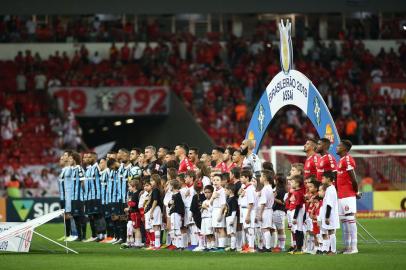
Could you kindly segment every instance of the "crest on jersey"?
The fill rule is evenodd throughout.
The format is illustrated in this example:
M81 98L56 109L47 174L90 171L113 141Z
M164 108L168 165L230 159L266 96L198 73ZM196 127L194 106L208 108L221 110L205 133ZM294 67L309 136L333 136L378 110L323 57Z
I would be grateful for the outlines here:
M291 24L288 19L285 26L282 19L279 24L280 42L280 60L282 71L287 75L292 67L293 57L292 47L291 32Z

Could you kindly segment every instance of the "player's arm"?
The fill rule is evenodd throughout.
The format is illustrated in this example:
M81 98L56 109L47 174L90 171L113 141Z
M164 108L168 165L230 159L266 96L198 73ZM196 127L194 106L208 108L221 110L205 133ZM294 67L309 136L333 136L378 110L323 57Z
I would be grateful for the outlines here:
M349 176L350 176L351 181L353 189L355 193L358 193L358 185L355 172L353 171L355 170L351 170L347 171Z
M299 214L299 212L302 207L303 206L299 204L297 205L296 205L294 214L293 219L293 224L296 224L296 221Z
M330 222L329 218L330 219L331 212L332 208L328 203L326 206L325 221L325 222L328 226Z

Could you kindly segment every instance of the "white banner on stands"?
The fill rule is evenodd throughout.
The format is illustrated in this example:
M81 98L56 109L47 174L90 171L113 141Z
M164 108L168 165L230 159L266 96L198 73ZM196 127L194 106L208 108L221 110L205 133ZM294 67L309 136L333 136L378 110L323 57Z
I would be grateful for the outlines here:
M101 87L97 88L85 87L62 87L50 88L48 91L57 101L61 110L67 112L70 107L77 116L93 117L108 116L126 116L149 115L164 115L169 113L169 99L170 93L168 88L163 86L149 87L141 87L136 86L132 87Z

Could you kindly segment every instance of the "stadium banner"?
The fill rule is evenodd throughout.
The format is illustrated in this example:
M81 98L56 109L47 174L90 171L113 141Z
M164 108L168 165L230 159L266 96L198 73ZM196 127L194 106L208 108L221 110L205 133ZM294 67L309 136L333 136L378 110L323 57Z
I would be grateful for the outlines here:
M60 205L60 201L58 197L49 197L45 198L35 198L13 199L7 199L7 205L6 209L8 222L23 222L34 219L47 214L61 209ZM53 222L63 222L63 217L59 217L51 221Z
M406 218L406 211L361 211L356 214L356 217L360 219L370 219L389 218Z
M394 210L398 211L402 210L402 211L406 210L406 190L402 191L378 191L374 192L373 197L373 210L376 211L387 211Z
M30 247L32 238L33 232L32 230L28 230L21 234L22 235L15 236L9 239L4 241L0 241L0 251L17 252L29 252ZM17 225L23 224L19 222L3 222L5 223L0 223L0 233L1 233L8 230Z
M372 85L372 90L377 91L378 91L379 94L383 96L387 93L388 93L392 100L401 101L401 102L405 99L406 95L406 83L375 83L373 84Z
M85 87L53 87L48 90L50 95L56 99L61 110L66 112L70 109L78 116L90 117L111 116L128 116L151 115L165 115L169 113L169 105L170 93L169 88L160 86L154 87L101 87L97 88Z
M291 26L289 20L285 26L283 22L279 24L280 38L280 50L281 66L282 70L271 80L256 106L249 124L245 139L252 139L256 141L254 152L258 153L260 145L269 125L279 110L284 107L289 105L293 105L301 109L308 117L317 131L320 138L327 138L331 141L330 152L338 161L339 158L335 150L340 140L335 124L327 106L319 92L313 84L305 75L298 71L291 69L293 56L290 32Z
M1 198L0 196L0 222L5 222L6 220L6 198Z

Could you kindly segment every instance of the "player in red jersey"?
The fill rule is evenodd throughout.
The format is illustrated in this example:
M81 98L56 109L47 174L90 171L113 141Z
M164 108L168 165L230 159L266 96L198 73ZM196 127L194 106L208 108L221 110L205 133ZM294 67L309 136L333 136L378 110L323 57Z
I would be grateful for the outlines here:
M235 148L231 147L227 147L224 153L223 158L223 163L224 161L226 171L224 171L228 173L232 170L231 169L237 166L232 160L233 154L235 150Z
M348 154L352 146L351 140L342 140L337 147L337 153L340 157L337 174L337 184L339 204L339 213L342 224L344 241L345 247L344 254L353 254L358 253L357 244L357 227L355 218L356 210L356 198L359 198L358 187L355 171L356 165L353 157Z
M188 157L191 162L196 166L196 165L199 161L199 148L195 147L190 147L188 154Z
M189 150L189 147L185 144L178 144L175 148L175 156L179 159L180 163L179 165L178 174L182 173L186 173L189 170L195 170L193 163L186 157L188 156L186 156Z
M322 175L323 173L327 171L333 171L335 174L337 170L337 164L335 159L328 151L330 147L330 140L326 138L321 138L318 142L316 152L320 154L321 157L319 159L317 165L317 178L321 183Z
M212 164L214 161L213 168L216 170L221 170L222 173L227 171L226 166L226 165L223 161L223 156L225 151L224 148L217 146L212 151Z
M317 143L316 139L310 138L306 141L306 142L304 146L304 151L306 154L307 159L306 160L304 166L304 179L306 179L310 177L311 176L317 176L317 166L320 155L316 153Z

